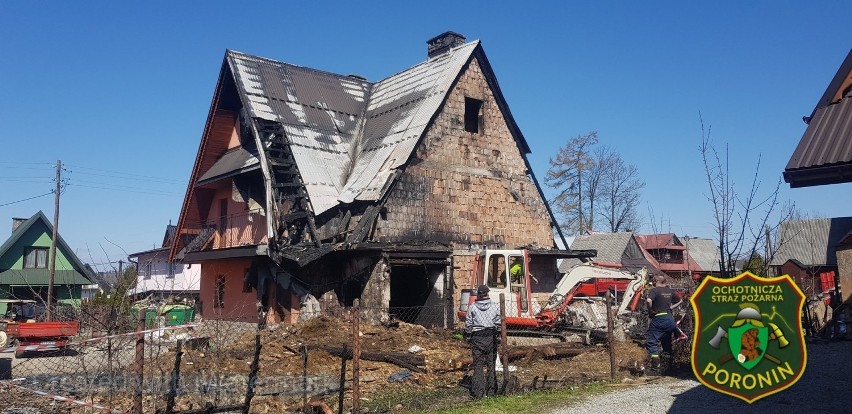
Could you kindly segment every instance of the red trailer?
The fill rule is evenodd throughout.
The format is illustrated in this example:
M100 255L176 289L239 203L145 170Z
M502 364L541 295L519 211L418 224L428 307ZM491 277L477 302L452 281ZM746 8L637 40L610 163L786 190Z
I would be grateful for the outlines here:
M0 325L0 348L13 347L16 357L21 357L24 352L64 348L79 331L79 322L75 320L43 321L43 309L38 307L33 300L3 300L8 305L7 312Z

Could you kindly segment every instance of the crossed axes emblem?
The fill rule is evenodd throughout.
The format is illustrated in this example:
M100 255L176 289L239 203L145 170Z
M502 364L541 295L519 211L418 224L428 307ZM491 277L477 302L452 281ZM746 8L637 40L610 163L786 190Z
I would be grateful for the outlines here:
M742 310L737 314L737 319L731 327L734 328L744 325L748 323L757 328L763 328L764 324L762 320L762 316L756 306L752 304L742 304ZM744 352L737 356L740 363L744 362L746 357L744 354L748 352L750 358L756 354L759 355L759 341L757 341L757 329L753 328L745 332L742 336ZM775 324L771 323L767 323L769 330L769 339L778 341L779 348L784 348L789 344L779 327ZM728 334L727 330L719 326L715 335L708 343L712 347L716 350L720 348L722 338L727 338ZM763 357L778 365L781 365L781 360L766 351ZM724 364L735 358L732 352L729 352L720 358L719 363Z

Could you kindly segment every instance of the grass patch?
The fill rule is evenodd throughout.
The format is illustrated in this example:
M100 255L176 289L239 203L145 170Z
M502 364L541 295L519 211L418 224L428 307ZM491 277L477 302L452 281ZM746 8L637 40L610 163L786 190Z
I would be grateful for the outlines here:
M561 407L611 389L602 383L594 383L571 388L531 392L509 396L502 396L474 401L470 400L467 389L459 387L424 390L415 388L397 391L375 398L362 404L373 412L411 413L426 412L442 414L480 414L530 412L541 412Z

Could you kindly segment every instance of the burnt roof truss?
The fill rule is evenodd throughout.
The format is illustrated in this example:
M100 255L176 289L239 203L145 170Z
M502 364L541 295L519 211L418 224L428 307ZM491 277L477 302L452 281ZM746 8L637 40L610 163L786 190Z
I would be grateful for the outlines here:
M275 250L309 241L313 243L316 247L320 247L320 240L317 234L312 206L300 174L283 127L280 123L265 120L254 117L252 121L262 149L261 154L268 167L268 182L272 197L271 214L273 218L274 237L269 245Z

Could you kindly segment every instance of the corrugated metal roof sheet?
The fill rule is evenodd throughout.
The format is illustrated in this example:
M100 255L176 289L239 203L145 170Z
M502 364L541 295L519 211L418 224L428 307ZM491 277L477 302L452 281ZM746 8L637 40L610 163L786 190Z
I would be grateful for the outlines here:
M13 269L0 272L0 285L25 286L45 286L49 285L50 273L49 269ZM93 283L86 276L75 270L64 270L56 269L54 276L54 285L87 285Z
M846 90L852 77L852 48L812 112L807 128L791 157L783 173L784 178L793 188L809 186L848 182L852 181L852 128L852 90Z
M720 272L720 253L715 241L710 239L686 238L681 238L682 242L686 245L689 258L695 261L699 268L704 271L716 272Z
M675 239L675 235L672 233L662 233L664 234L640 235L634 235L637 241L644 249L652 249L671 248L677 250L680 246L673 243Z
M474 41L452 49L449 53L433 58L374 84L355 78L306 68L232 51L227 51L227 59L250 116L282 123L316 214L320 214L338 204L360 200L371 201L379 199L394 171L407 161L430 120L438 110L451 86L479 43Z
M592 259L597 262L621 263L624 253L634 233L628 232L621 232L619 233L599 233L577 236L571 244L570 250L597 250L597 255ZM577 259L566 259L561 262L559 271L565 273L572 267L582 262Z
M841 240L852 228L852 217L840 217L838 218L830 218L806 220L793 220L782 222L780 232L778 250L770 261L770 265L779 266L792 259L797 260L807 266L824 265L836 265L836 253L835 248Z
M802 138L786 167L787 170L823 166L835 164L852 162L852 97L845 97L839 102L817 110Z

